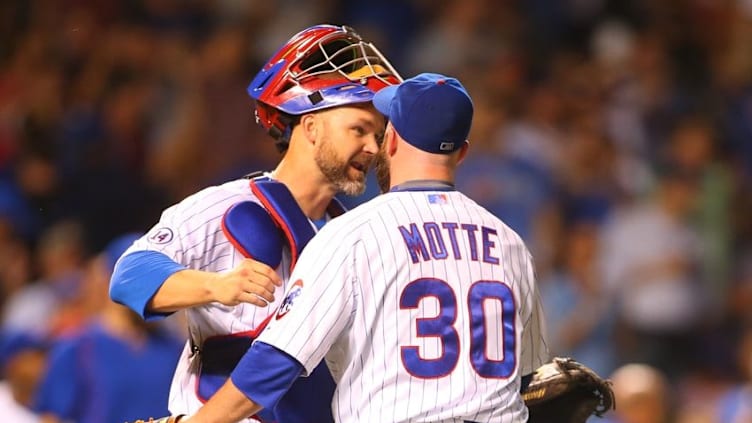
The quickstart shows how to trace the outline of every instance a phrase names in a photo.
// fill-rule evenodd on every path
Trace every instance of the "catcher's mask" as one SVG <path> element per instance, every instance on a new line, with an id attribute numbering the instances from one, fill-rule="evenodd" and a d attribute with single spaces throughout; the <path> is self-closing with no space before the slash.
<path id="1" fill-rule="evenodd" d="M 401 82 L 402 78 L 378 49 L 372 44 L 364 40 L 348 26 L 317 25 L 308 28 L 295 35 L 273 55 L 251 82 L 247 90 L 249 94 L 256 102 L 256 120 L 275 140 L 280 151 L 286 150 L 295 117 L 307 113 L 334 107 L 367 102 L 371 101 L 375 92 L 386 86 Z"/>

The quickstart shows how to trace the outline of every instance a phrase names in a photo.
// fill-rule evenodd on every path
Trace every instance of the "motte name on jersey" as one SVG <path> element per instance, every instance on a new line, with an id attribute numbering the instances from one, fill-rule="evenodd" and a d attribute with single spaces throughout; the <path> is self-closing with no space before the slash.
<path id="1" fill-rule="evenodd" d="M 421 260 L 425 261 L 432 260 L 441 260 L 452 258 L 457 260 L 466 259 L 494 264 L 499 264 L 499 255 L 497 242 L 498 237 L 496 229 L 472 224 L 453 222 L 426 222 L 421 224 L 412 223 L 408 226 L 399 226 L 399 230 L 411 257 L 413 263 L 417 263 Z M 464 251 L 470 252 L 463 255 Z"/>

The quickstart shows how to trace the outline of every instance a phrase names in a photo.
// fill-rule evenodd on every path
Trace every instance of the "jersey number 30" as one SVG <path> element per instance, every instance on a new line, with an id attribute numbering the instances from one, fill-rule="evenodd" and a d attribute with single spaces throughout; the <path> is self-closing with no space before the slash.
<path id="1" fill-rule="evenodd" d="M 467 300 L 471 341 L 469 349 L 469 359 L 475 372 L 483 378 L 507 378 L 512 374 L 516 366 L 515 351 L 515 305 L 513 293 L 506 284 L 496 281 L 481 280 L 474 283 L 469 290 Z M 441 355 L 436 358 L 426 359 L 421 357 L 418 346 L 401 346 L 401 359 L 404 367 L 411 375 L 421 378 L 438 378 L 449 374 L 456 366 L 460 357 L 460 337 L 455 326 L 458 310 L 456 295 L 448 283 L 439 279 L 427 278 L 412 281 L 404 289 L 400 298 L 400 309 L 416 309 L 425 297 L 434 297 L 438 300 L 440 313 L 434 318 L 418 318 L 416 324 L 417 336 L 439 338 L 441 345 Z M 502 309 L 500 325 L 501 333 L 489 337 L 483 303 L 488 300 L 499 301 Z M 487 356 L 489 338 L 493 340 L 501 341 L 502 356 L 498 361 Z"/>

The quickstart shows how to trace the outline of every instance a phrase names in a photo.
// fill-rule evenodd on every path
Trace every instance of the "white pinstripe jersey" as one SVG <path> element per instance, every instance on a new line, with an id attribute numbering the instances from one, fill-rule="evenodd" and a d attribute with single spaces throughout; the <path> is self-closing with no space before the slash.
<path id="1" fill-rule="evenodd" d="M 519 394 L 522 375 L 529 374 L 549 359 L 545 342 L 542 312 L 529 251 L 515 232 L 464 194 L 454 191 L 406 191 L 387 193 L 331 221 L 307 246 L 290 277 L 292 282 L 282 306 L 258 339 L 294 356 L 309 373 L 324 357 L 338 385 L 333 403 L 333 413 L 337 422 L 526 422 L 528 412 Z"/>
<path id="2" fill-rule="evenodd" d="M 251 201 L 261 204 L 250 188 L 249 179 L 239 179 L 217 186 L 207 188 L 188 197 L 164 211 L 158 223 L 144 236 L 135 243 L 126 253 L 141 250 L 152 250 L 162 252 L 175 261 L 193 269 L 215 272 L 231 271 L 244 257 L 233 246 L 222 231 L 221 224 L 223 216 L 230 206 L 242 201 Z M 232 334 L 256 330 L 259 326 L 275 309 L 285 289 L 285 285 L 275 290 L 275 302 L 263 308 L 248 303 L 232 307 L 215 303 L 186 309 L 189 334 L 197 345 L 201 345 L 204 340 L 211 336 Z M 194 414 L 202 404 L 196 395 L 197 377 L 200 366 L 198 356 L 192 354 L 187 342 L 179 360 L 170 391 L 169 409 L 172 414 Z M 277 272 L 286 284 L 288 279 L 291 256 L 289 249 L 286 245 Z M 248 418 L 247 422 L 256 421 Z"/>

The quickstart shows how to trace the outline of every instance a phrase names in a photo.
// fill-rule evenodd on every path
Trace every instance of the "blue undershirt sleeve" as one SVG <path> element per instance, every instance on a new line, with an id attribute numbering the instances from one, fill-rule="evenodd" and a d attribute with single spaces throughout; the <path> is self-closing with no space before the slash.
<path id="1" fill-rule="evenodd" d="M 164 254 L 156 251 L 143 250 L 130 253 L 122 257 L 116 266 L 110 281 L 110 296 L 112 300 L 128 307 L 146 320 L 157 320 L 167 316 L 172 313 L 157 313 L 151 312 L 146 309 L 147 304 L 168 277 L 177 272 L 186 269 L 186 267 L 174 261 Z"/>
<path id="2" fill-rule="evenodd" d="M 268 344 L 261 342 L 255 342 L 242 358 L 231 374 L 231 379 L 237 388 L 256 403 L 269 410 L 273 409 L 282 397 L 290 388 L 295 381 L 303 372 L 303 365 L 286 353 Z"/>

